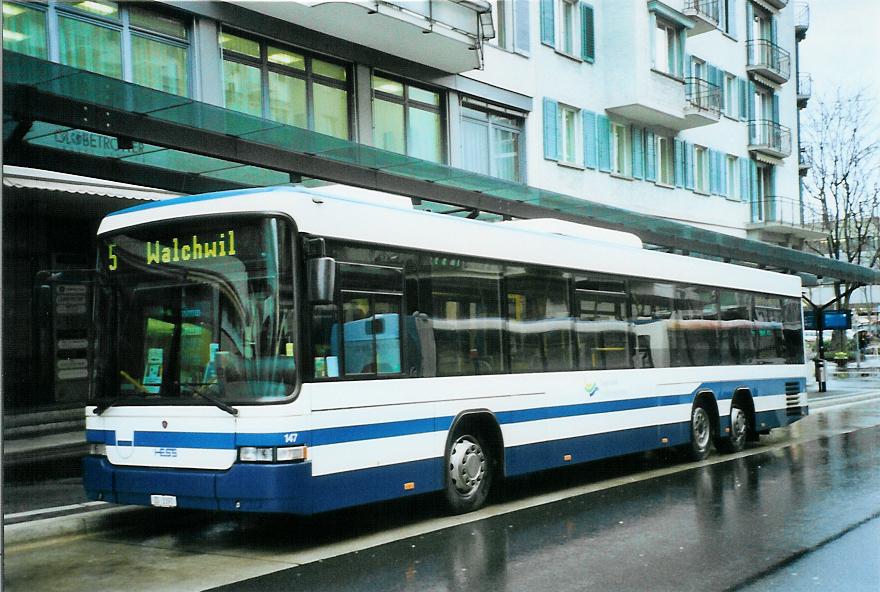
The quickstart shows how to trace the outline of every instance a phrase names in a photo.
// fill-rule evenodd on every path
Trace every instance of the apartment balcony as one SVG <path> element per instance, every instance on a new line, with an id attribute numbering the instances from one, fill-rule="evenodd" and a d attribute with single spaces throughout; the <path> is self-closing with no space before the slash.
<path id="1" fill-rule="evenodd" d="M 691 128 L 718 122 L 721 114 L 721 92 L 718 86 L 700 78 L 688 78 L 685 82 L 685 119 L 692 123 Z"/>
<path id="2" fill-rule="evenodd" d="M 797 40 L 799 41 L 804 39 L 810 24 L 810 7 L 808 3 L 804 2 L 797 2 L 795 5 L 795 31 Z"/>
<path id="3" fill-rule="evenodd" d="M 234 3 L 248 10 L 260 13 L 385 53 L 412 60 L 445 72 L 456 73 L 481 68 L 483 42 L 495 36 L 490 4 L 485 0 L 345 0 L 329 2 L 325 0 L 300 0 L 296 2 L 257 1 L 253 2 L 238 1 Z"/>
<path id="4" fill-rule="evenodd" d="M 799 148 L 798 160 L 799 170 L 799 176 L 805 176 L 811 167 L 811 156 L 810 152 L 808 148 L 803 146 Z"/>
<path id="5" fill-rule="evenodd" d="M 694 24 L 693 28 L 687 30 L 687 35 L 692 36 L 716 29 L 720 24 L 719 0 L 686 0 L 684 8 L 682 12 L 693 20 Z"/>
<path id="6" fill-rule="evenodd" d="M 812 94 L 812 76 L 808 73 L 799 72 L 797 78 L 797 105 L 799 109 L 805 108 Z"/>
<path id="7" fill-rule="evenodd" d="M 769 120 L 749 120 L 749 142 L 748 149 L 774 158 L 784 158 L 791 155 L 791 132 L 790 128 Z"/>
<path id="8" fill-rule="evenodd" d="M 679 131 L 707 125 L 718 122 L 720 118 L 720 93 L 718 87 L 703 80 L 692 78 L 687 81 L 652 70 L 646 70 L 644 74 L 627 76 L 612 87 L 609 92 L 609 113 L 648 125 L 664 127 L 671 130 Z"/>
<path id="9" fill-rule="evenodd" d="M 747 45 L 748 54 L 747 71 L 763 76 L 777 83 L 784 83 L 790 79 L 791 61 L 790 53 L 767 39 L 750 40 Z"/>
<path id="10" fill-rule="evenodd" d="M 788 0 L 763 0 L 763 2 L 770 6 L 779 10 L 784 9 L 788 4 Z"/>
<path id="11" fill-rule="evenodd" d="M 749 203 L 750 209 L 750 222 L 747 227 L 748 232 L 756 236 L 758 240 L 772 240 L 771 235 L 784 235 L 806 240 L 813 240 L 821 238 L 825 235 L 821 230 L 820 215 L 816 210 L 806 205 L 797 199 L 778 196 L 766 196 L 762 199 L 754 200 Z"/>

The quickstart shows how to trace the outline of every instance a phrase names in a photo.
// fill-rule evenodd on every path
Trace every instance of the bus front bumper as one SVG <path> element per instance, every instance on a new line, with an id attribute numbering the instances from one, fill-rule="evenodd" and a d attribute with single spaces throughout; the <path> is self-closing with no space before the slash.
<path id="1" fill-rule="evenodd" d="M 147 506 L 154 505 L 155 496 L 162 496 L 167 506 L 173 495 L 173 506 L 183 508 L 248 512 L 278 512 L 307 515 L 313 512 L 310 501 L 311 462 L 279 464 L 236 463 L 226 471 L 121 466 L 113 465 L 103 456 L 86 456 L 83 461 L 83 478 L 86 494 L 89 499 L 115 503 Z"/>

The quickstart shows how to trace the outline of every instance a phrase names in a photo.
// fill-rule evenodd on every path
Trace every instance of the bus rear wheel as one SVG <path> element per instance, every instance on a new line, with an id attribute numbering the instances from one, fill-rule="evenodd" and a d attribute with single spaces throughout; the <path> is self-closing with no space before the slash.
<path id="1" fill-rule="evenodd" d="M 730 415 L 730 436 L 720 440 L 717 445 L 723 452 L 730 453 L 734 453 L 742 451 L 745 447 L 746 442 L 750 430 L 748 414 L 740 405 L 739 401 L 732 403 Z"/>
<path id="2" fill-rule="evenodd" d="M 445 496 L 450 509 L 457 514 L 474 511 L 483 506 L 487 499 L 493 478 L 493 462 L 489 449 L 478 435 L 462 434 L 454 438 L 446 454 L 446 477 Z"/>
<path id="3" fill-rule="evenodd" d="M 689 460 L 698 461 L 704 460 L 709 455 L 712 438 L 712 419 L 710 414 L 706 408 L 699 405 L 693 406 L 690 424 L 691 440 L 688 451 Z"/>

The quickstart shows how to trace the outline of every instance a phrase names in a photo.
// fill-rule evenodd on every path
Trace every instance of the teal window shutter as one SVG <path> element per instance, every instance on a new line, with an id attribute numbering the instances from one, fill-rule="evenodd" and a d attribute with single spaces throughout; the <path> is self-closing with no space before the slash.
<path id="1" fill-rule="evenodd" d="M 694 145 L 685 141 L 684 159 L 685 173 L 685 189 L 694 190 Z"/>
<path id="2" fill-rule="evenodd" d="M 748 111 L 748 88 L 746 79 L 739 78 L 738 83 L 740 96 L 739 99 L 739 118 L 743 121 L 747 119 Z"/>
<path id="3" fill-rule="evenodd" d="M 631 142 L 632 150 L 632 177 L 640 179 L 644 178 L 645 159 L 645 146 L 642 128 L 632 127 L 632 134 Z"/>
<path id="4" fill-rule="evenodd" d="M 774 93 L 772 99 L 772 112 L 773 122 L 778 124 L 780 119 L 780 107 L 779 98 L 778 94 Z"/>
<path id="5" fill-rule="evenodd" d="M 743 202 L 750 202 L 750 187 L 749 164 L 749 160 L 745 158 L 739 158 L 740 172 L 740 200 Z"/>
<path id="6" fill-rule="evenodd" d="M 707 82 L 714 84 L 716 83 L 718 69 L 716 67 L 710 64 L 707 64 Z"/>
<path id="7" fill-rule="evenodd" d="M 513 27 L 514 31 L 513 42 L 513 46 L 514 52 L 523 55 L 530 55 L 530 28 L 529 24 L 530 18 L 530 4 L 529 0 L 514 0 L 512 8 L 513 10 Z"/>
<path id="8" fill-rule="evenodd" d="M 548 45 L 555 48 L 555 0 L 540 0 L 540 20 L 541 40 L 542 44 Z"/>
<path id="9" fill-rule="evenodd" d="M 686 54 L 684 56 L 684 78 L 688 78 L 692 77 L 693 67 L 692 68 L 693 61 L 693 56 Z"/>
<path id="10" fill-rule="evenodd" d="M 719 190 L 719 195 L 726 197 L 733 197 L 728 194 L 727 165 L 728 155 L 724 153 L 719 153 L 720 169 L 719 181 L 720 185 Z"/>
<path id="11" fill-rule="evenodd" d="M 751 212 L 752 210 L 752 221 L 758 221 L 759 203 L 759 193 L 757 169 L 757 165 L 754 160 L 750 160 L 750 173 L 749 177 Z"/>
<path id="12" fill-rule="evenodd" d="M 752 121 L 756 119 L 755 106 L 755 96 L 756 90 L 755 83 L 749 80 L 748 85 L 748 119 Z"/>
<path id="13" fill-rule="evenodd" d="M 683 142 L 675 138 L 674 143 L 674 167 L 675 187 L 683 187 L 684 183 L 684 163 Z"/>
<path id="14" fill-rule="evenodd" d="M 709 193 L 712 195 L 717 195 L 717 172 L 716 151 L 709 149 L 708 152 L 709 180 Z"/>
<path id="15" fill-rule="evenodd" d="M 611 168 L 611 155 L 610 136 L 611 130 L 610 122 L 607 116 L 599 114 L 598 117 L 598 166 L 600 171 L 606 172 L 610 172 Z"/>
<path id="16" fill-rule="evenodd" d="M 582 32 L 581 49 L 582 59 L 589 62 L 594 62 L 595 56 L 595 42 L 594 19 L 594 11 L 592 6 L 582 3 L 580 7 L 581 24 Z"/>
<path id="17" fill-rule="evenodd" d="M 647 130 L 645 132 L 645 179 L 648 181 L 656 181 L 656 154 L 655 135 L 653 131 Z"/>
<path id="18" fill-rule="evenodd" d="M 555 100 L 545 97 L 543 101 L 543 133 L 544 157 L 549 160 L 559 161 L 559 144 L 558 123 L 559 115 L 558 104 Z"/>
<path id="19" fill-rule="evenodd" d="M 597 127 L 596 114 L 590 111 L 582 110 L 583 126 L 584 158 L 584 166 L 588 168 L 595 169 L 597 165 L 598 156 L 597 155 Z"/>
<path id="20" fill-rule="evenodd" d="M 747 0 L 745 4 L 746 4 L 746 29 L 747 41 L 752 41 L 752 24 L 754 17 L 754 11 L 751 2 Z"/>
<path id="21" fill-rule="evenodd" d="M 777 30 L 777 18 L 773 16 L 770 17 L 771 23 L 771 37 L 770 41 L 774 44 L 777 44 L 778 35 Z"/>

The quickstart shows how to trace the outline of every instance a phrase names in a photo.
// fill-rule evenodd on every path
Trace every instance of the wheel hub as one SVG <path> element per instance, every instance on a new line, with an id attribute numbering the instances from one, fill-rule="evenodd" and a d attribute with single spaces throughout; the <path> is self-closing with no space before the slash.
<path id="1" fill-rule="evenodd" d="M 734 407 L 731 411 L 732 438 L 736 440 L 743 439 L 746 435 L 747 425 L 745 413 L 741 409 Z"/>
<path id="2" fill-rule="evenodd" d="M 698 406 L 693 413 L 692 424 L 693 438 L 697 446 L 702 449 L 708 446 L 709 441 L 711 434 L 709 417 L 705 410 Z"/>
<path id="3" fill-rule="evenodd" d="M 461 437 L 452 446 L 449 462 L 449 471 L 450 477 L 457 491 L 463 495 L 469 495 L 477 489 L 482 481 L 485 473 L 485 456 L 480 446 L 468 437 Z"/>

